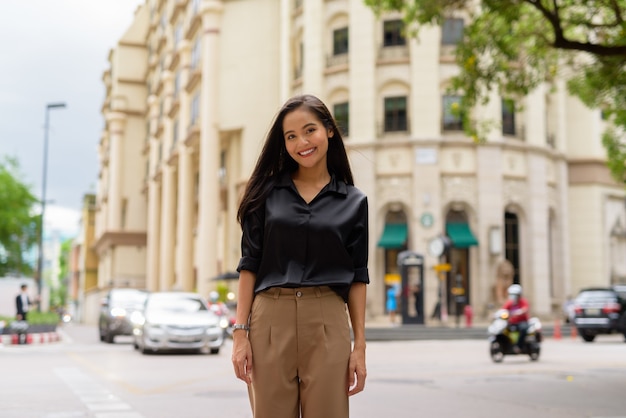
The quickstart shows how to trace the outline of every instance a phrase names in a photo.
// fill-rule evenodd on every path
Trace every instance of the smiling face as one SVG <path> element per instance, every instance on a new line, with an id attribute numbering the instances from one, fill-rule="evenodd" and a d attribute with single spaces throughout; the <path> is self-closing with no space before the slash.
<path id="1" fill-rule="evenodd" d="M 302 106 L 285 115 L 283 122 L 283 131 L 286 150 L 293 160 L 296 161 L 300 168 L 309 169 L 327 169 L 327 163 L 328 141 L 334 134 L 332 129 L 327 129 L 314 113 L 303 106 Z"/>

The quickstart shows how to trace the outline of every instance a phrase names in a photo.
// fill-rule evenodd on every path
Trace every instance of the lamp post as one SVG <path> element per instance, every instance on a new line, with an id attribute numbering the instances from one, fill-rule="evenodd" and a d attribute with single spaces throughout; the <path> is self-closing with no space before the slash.
<path id="1" fill-rule="evenodd" d="M 49 119 L 49 113 L 51 109 L 58 109 L 67 107 L 65 103 L 48 103 L 46 106 L 44 132 L 43 164 L 42 177 L 41 208 L 41 222 L 39 230 L 38 243 L 37 281 L 38 287 L 38 294 L 41 298 L 43 278 L 43 247 L 44 225 L 46 202 L 47 171 L 48 143 Z"/>

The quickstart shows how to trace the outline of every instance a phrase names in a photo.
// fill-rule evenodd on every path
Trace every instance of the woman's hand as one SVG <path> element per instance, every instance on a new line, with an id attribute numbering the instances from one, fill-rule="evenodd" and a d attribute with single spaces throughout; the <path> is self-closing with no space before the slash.
<path id="1" fill-rule="evenodd" d="M 349 358 L 348 377 L 348 396 L 351 396 L 363 391 L 367 374 L 366 370 L 365 353 L 365 348 L 354 348 Z"/>
<path id="2" fill-rule="evenodd" d="M 232 361 L 234 368 L 236 377 L 250 385 L 252 380 L 252 351 L 250 343 L 247 337 L 247 332 L 242 330 L 238 330 L 233 333 L 233 342 Z"/>

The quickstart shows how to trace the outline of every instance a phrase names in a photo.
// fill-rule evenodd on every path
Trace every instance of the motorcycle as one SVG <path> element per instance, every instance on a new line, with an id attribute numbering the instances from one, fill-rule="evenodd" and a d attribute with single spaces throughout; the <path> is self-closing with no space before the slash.
<path id="1" fill-rule="evenodd" d="M 537 361 L 539 357 L 541 348 L 540 344 L 542 340 L 542 326 L 540 320 L 535 317 L 529 319 L 527 332 L 524 347 L 520 350 L 516 350 L 516 345 L 519 338 L 520 332 L 517 326 L 508 322 L 510 314 L 508 310 L 504 309 L 500 309 L 495 313 L 493 322 L 489 325 L 488 330 L 491 357 L 494 362 L 498 363 L 503 361 L 505 355 L 528 355 L 532 361 Z"/>
<path id="2" fill-rule="evenodd" d="M 232 315 L 229 308 L 225 304 L 221 303 L 210 303 L 209 307 L 211 311 L 215 313 L 219 319 L 219 324 L 223 331 L 224 338 L 232 337 L 233 327 L 236 318 Z"/>

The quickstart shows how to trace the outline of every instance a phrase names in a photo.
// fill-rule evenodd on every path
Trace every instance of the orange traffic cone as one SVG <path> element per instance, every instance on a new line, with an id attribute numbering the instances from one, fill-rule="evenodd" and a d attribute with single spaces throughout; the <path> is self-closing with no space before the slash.
<path id="1" fill-rule="evenodd" d="M 561 339 L 561 330 L 560 323 L 558 319 L 556 319 L 555 322 L 553 336 L 554 339 Z"/>

